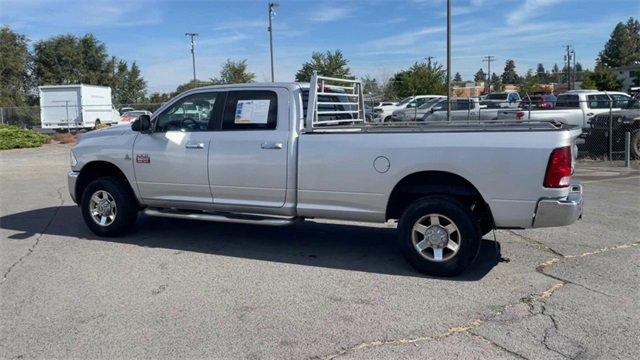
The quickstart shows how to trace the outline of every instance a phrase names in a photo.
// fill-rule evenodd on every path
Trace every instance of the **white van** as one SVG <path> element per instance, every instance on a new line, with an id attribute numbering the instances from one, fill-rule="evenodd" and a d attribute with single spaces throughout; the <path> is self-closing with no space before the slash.
<path id="1" fill-rule="evenodd" d="M 42 128 L 58 130 L 71 129 L 91 129 L 100 124 L 117 124 L 119 119 L 120 115 L 112 106 L 110 87 L 79 84 L 80 85 L 48 85 L 39 87 L 41 122 Z"/>

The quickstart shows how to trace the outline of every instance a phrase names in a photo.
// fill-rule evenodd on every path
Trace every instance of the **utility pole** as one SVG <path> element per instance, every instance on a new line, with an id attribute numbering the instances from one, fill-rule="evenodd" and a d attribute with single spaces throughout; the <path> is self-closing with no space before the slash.
<path id="1" fill-rule="evenodd" d="M 425 58 L 427 60 L 428 64 L 428 68 L 431 69 L 432 65 L 432 59 L 435 59 L 435 57 L 431 56 L 429 56 Z"/>
<path id="2" fill-rule="evenodd" d="M 495 61 L 495 57 L 490 55 L 489 56 L 485 56 L 482 61 L 485 62 L 487 62 L 488 67 L 487 82 L 488 86 L 487 87 L 487 93 L 491 94 L 491 62 Z"/>
<path id="3" fill-rule="evenodd" d="M 571 91 L 571 65 L 572 59 L 575 55 L 575 54 L 571 45 L 565 45 L 565 49 L 566 53 L 564 56 L 566 63 L 566 69 L 567 85 L 567 89 Z"/>
<path id="4" fill-rule="evenodd" d="M 272 19 L 275 14 L 275 10 L 279 5 L 278 3 L 270 2 L 268 4 L 268 23 L 269 41 L 270 49 L 271 71 L 271 81 L 275 83 L 274 70 L 273 50 L 272 27 Z"/>
<path id="5" fill-rule="evenodd" d="M 192 57 L 193 75 L 193 79 L 194 85 L 196 82 L 196 75 L 195 54 L 195 38 L 200 34 L 196 33 L 191 33 L 187 32 L 189 33 L 185 33 L 185 36 L 189 36 L 190 38 L 191 51 Z"/>
<path id="6" fill-rule="evenodd" d="M 451 87 L 451 0 L 447 0 L 447 121 L 450 122 L 451 120 Z"/>

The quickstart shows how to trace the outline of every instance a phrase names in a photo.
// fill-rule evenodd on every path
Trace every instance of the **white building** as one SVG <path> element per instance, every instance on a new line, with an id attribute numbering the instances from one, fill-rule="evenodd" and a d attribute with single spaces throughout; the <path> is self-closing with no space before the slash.
<path id="1" fill-rule="evenodd" d="M 640 64 L 636 64 L 632 65 L 629 65 L 613 69 L 614 71 L 622 83 L 622 90 L 629 92 L 630 88 L 636 86 L 640 86 Z"/>

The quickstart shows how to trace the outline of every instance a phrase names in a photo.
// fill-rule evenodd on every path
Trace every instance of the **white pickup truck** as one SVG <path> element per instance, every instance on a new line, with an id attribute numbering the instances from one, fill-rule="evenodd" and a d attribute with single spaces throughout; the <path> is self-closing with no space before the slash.
<path id="1" fill-rule="evenodd" d="M 592 90 L 575 90 L 560 94 L 553 109 L 518 109 L 500 110 L 498 113 L 498 120 L 508 120 L 555 121 L 570 125 L 578 126 L 586 131 L 590 128 L 589 120 L 595 116 L 602 113 L 619 110 L 627 104 L 631 98 L 628 94 L 620 92 L 603 92 Z"/>
<path id="2" fill-rule="evenodd" d="M 142 115 L 129 127 L 113 127 L 84 134 L 71 152 L 71 169 L 68 180 L 71 197 L 79 204 L 86 225 L 99 236 L 118 236 L 131 229 L 139 212 L 151 216 L 270 225 L 288 225 L 304 219 L 321 218 L 383 223 L 389 220 L 398 220 L 398 244 L 407 260 L 419 271 L 429 274 L 447 276 L 458 274 L 471 264 L 479 251 L 482 236 L 495 228 L 515 229 L 569 225 L 582 215 L 581 185 L 572 182 L 574 141 L 580 130 L 549 123 L 462 125 L 424 123 L 412 126 L 365 123 L 361 82 L 314 76 L 311 83 L 258 83 L 204 87 L 182 93 L 158 109 L 152 116 Z M 326 82 L 338 83 L 345 92 L 338 96 L 326 90 Z M 199 109 L 196 116 L 183 110 L 194 106 Z"/>

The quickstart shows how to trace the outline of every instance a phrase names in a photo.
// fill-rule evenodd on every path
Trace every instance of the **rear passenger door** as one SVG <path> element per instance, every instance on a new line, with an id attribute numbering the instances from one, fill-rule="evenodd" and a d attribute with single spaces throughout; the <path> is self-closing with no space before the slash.
<path id="1" fill-rule="evenodd" d="M 284 89 L 267 90 L 257 89 L 255 90 L 233 90 L 228 92 L 220 128 L 214 133 L 209 154 L 209 179 L 215 207 L 243 206 L 276 208 L 284 205 L 286 196 L 289 137 L 289 114 L 288 91 Z"/>

